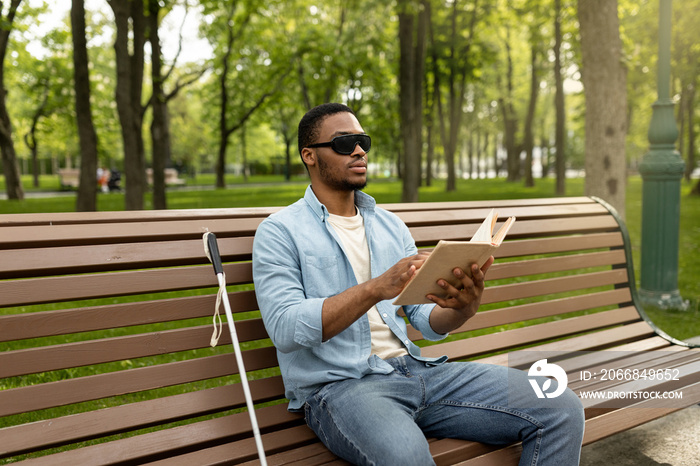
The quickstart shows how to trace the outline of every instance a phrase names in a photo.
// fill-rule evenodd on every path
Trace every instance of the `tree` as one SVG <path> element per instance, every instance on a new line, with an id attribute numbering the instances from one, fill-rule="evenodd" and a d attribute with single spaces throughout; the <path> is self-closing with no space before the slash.
<path id="1" fill-rule="evenodd" d="M 626 172 L 625 142 L 627 129 L 627 117 L 626 69 L 622 60 L 622 44 L 620 39 L 617 1 L 605 0 L 578 0 L 578 15 L 580 26 L 582 61 L 582 78 L 585 90 L 586 112 L 585 164 L 586 170 L 585 193 L 605 199 L 624 217 L 625 213 Z"/>
<path id="2" fill-rule="evenodd" d="M 81 156 L 81 170 L 79 187 L 76 202 L 76 210 L 81 211 L 97 211 L 97 182 L 96 178 L 97 166 L 97 135 L 93 123 L 90 99 L 91 97 L 86 32 L 84 0 L 73 0 L 71 11 L 74 75 L 75 104 Z"/>
<path id="3" fill-rule="evenodd" d="M 453 0 L 452 5 L 452 10 L 449 15 L 450 25 L 448 29 L 450 33 L 447 46 L 449 54 L 446 58 L 448 95 L 447 100 L 447 119 L 444 112 L 441 87 L 440 70 L 438 56 L 438 44 L 436 43 L 433 25 L 434 21 L 430 17 L 430 30 L 435 96 L 438 112 L 441 139 L 444 151 L 448 174 L 446 190 L 451 191 L 456 189 L 455 155 L 458 145 L 466 93 L 466 85 L 471 66 L 470 59 L 471 47 L 474 40 L 474 34 L 477 17 L 477 10 L 478 0 L 473 3 L 467 26 L 457 23 L 463 12 L 458 6 L 458 0 Z M 464 29 L 468 34 L 464 38 Z"/>
<path id="4" fill-rule="evenodd" d="M 429 5 L 427 0 L 423 0 L 419 3 L 408 0 L 400 0 L 398 4 L 400 56 L 399 65 L 399 73 L 400 95 L 399 93 L 401 134 L 403 141 L 403 179 L 402 202 L 418 202 L 419 198 L 418 189 L 421 181 L 422 129 L 423 80 L 425 60 L 425 40 L 428 22 L 428 12 Z"/>
<path id="5" fill-rule="evenodd" d="M 547 19 L 544 13 L 542 4 L 539 0 L 527 2 L 527 11 L 522 11 L 521 16 L 526 17 L 528 22 L 530 49 L 530 93 L 528 106 L 523 129 L 523 141 L 522 146 L 525 153 L 524 175 L 524 185 L 531 188 L 535 185 L 532 171 L 533 159 L 533 152 L 535 144 L 534 139 L 534 131 L 537 103 L 540 87 L 540 74 L 539 74 L 541 50 L 544 39 L 543 33 L 544 21 Z"/>
<path id="6" fill-rule="evenodd" d="M 516 112 L 514 102 L 515 98 L 514 93 L 514 70 L 510 36 L 511 32 L 511 27 L 506 27 L 505 50 L 506 48 L 506 89 L 499 99 L 499 105 L 501 109 L 503 121 L 504 142 L 507 156 L 506 154 L 507 181 L 513 182 L 521 179 L 520 158 L 520 148 L 517 143 L 518 121 L 518 116 Z M 500 87 L 500 75 L 498 79 Z"/>
<path id="7" fill-rule="evenodd" d="M 700 6 L 700 0 L 690 0 L 686 2 L 675 2 L 674 7 L 672 32 L 673 36 L 672 51 L 672 73 L 679 88 L 680 100 L 678 107 L 679 135 L 678 146 L 679 150 L 685 157 L 686 162 L 684 176 L 686 181 L 691 183 L 691 175 L 697 166 L 696 155 L 696 118 L 698 78 L 700 71 L 700 44 L 695 24 L 695 15 L 689 15 L 688 11 L 697 11 Z M 691 193 L 700 195 L 700 182 Z"/>
<path id="8" fill-rule="evenodd" d="M 7 91 L 5 85 L 5 59 L 14 20 L 19 6 L 22 0 L 12 0 L 5 15 L 2 15 L 2 3 L 0 3 L 0 22 L 3 26 L 0 30 L 0 151 L 2 156 L 3 170 L 6 182 L 6 190 L 8 199 L 15 200 L 22 200 L 24 196 L 14 143 L 12 137 L 12 124 L 7 105 Z"/>
<path id="9" fill-rule="evenodd" d="M 263 38 L 269 39 L 269 30 L 265 31 L 264 24 L 265 15 L 258 15 L 258 8 L 277 8 L 272 4 L 262 6 L 254 2 L 248 3 L 234 0 L 225 5 L 223 21 L 213 25 L 209 33 L 210 37 L 224 37 L 223 43 L 219 42 L 218 47 L 220 56 L 217 60 L 218 94 L 219 101 L 218 112 L 219 139 L 216 169 L 216 188 L 225 188 L 226 159 L 231 135 L 242 127 L 251 117 L 277 91 L 289 68 L 283 59 L 273 59 L 269 45 Z M 242 41 L 249 28 L 259 28 L 248 37 L 257 36 L 259 40 L 247 42 Z M 218 5 L 210 5 L 206 11 L 221 13 Z"/>
<path id="10" fill-rule="evenodd" d="M 107 0 L 114 13 L 117 33 L 114 47 L 116 55 L 117 79 L 116 101 L 122 132 L 126 185 L 125 206 L 127 210 L 141 210 L 144 206 L 144 194 L 146 189 L 145 160 L 142 133 L 142 106 L 141 101 L 144 64 L 145 20 L 143 0 L 131 0 L 127 2 L 120 0 Z"/>
<path id="11" fill-rule="evenodd" d="M 555 110 L 556 114 L 555 131 L 555 150 L 556 194 L 561 196 L 565 195 L 566 163 L 565 149 L 566 143 L 565 139 L 566 135 L 565 131 L 566 119 L 562 69 L 562 9 L 561 0 L 554 0 L 554 30 L 555 42 L 553 51 L 554 55 L 554 73 L 556 90 L 555 93 Z"/>
<path id="12" fill-rule="evenodd" d="M 36 135 L 40 120 L 47 114 L 47 109 L 49 102 L 50 81 L 45 77 L 36 84 L 40 89 L 41 96 L 40 101 L 31 118 L 31 126 L 29 131 L 24 134 L 24 138 L 25 144 L 29 149 L 31 153 L 32 162 L 33 187 L 39 187 L 38 143 Z"/>
<path id="13" fill-rule="evenodd" d="M 162 56 L 159 33 L 160 0 L 148 0 L 148 39 L 151 45 L 151 71 L 152 93 L 150 101 L 153 115 L 151 125 L 152 151 L 153 181 L 153 204 L 155 209 L 167 209 L 167 200 L 165 192 L 165 169 L 170 156 L 170 141 L 169 116 L 167 102 L 163 84 L 165 79 L 162 70 Z"/>

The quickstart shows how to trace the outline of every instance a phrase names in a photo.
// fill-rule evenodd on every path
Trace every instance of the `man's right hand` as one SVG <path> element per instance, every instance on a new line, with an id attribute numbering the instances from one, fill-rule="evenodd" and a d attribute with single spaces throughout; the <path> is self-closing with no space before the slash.
<path id="1" fill-rule="evenodd" d="M 380 276 L 370 280 L 372 288 L 375 291 L 378 302 L 384 300 L 393 298 L 398 295 L 427 259 L 430 254 L 430 251 L 422 251 L 415 255 L 402 259 Z"/>
<path id="2" fill-rule="evenodd" d="M 402 259 L 381 275 L 351 288 L 337 295 L 328 298 L 324 301 L 322 313 L 323 341 L 326 341 L 344 330 L 379 302 L 397 296 L 429 256 L 430 252 L 421 252 L 415 255 Z"/>

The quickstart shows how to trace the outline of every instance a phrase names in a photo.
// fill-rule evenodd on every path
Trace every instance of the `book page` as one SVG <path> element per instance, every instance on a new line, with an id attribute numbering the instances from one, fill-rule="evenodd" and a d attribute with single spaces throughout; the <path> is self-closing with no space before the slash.
<path id="1" fill-rule="evenodd" d="M 492 243 L 496 245 L 500 245 L 502 243 L 516 218 L 514 217 L 509 217 L 494 236 L 492 239 Z"/>
<path id="2" fill-rule="evenodd" d="M 498 215 L 493 208 L 486 217 L 476 232 L 469 241 L 476 242 L 491 242 L 494 228 L 497 220 Z"/>

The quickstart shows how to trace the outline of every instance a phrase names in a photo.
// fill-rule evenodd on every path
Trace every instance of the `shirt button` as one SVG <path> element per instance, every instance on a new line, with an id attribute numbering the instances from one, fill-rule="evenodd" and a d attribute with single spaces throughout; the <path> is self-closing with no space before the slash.
<path id="1" fill-rule="evenodd" d="M 405 342 L 404 343 L 405 345 L 409 345 L 410 341 L 411 340 L 407 339 L 403 341 Z"/>
<path id="2" fill-rule="evenodd" d="M 384 313 L 381 315 L 385 318 L 386 318 L 389 316 L 385 313 Z"/>

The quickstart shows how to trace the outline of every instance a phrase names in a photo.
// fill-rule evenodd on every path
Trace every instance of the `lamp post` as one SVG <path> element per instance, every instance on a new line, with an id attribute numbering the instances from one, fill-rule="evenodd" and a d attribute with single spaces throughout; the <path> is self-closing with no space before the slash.
<path id="1" fill-rule="evenodd" d="M 670 97 L 670 64 L 672 0 L 659 0 L 658 100 L 653 104 L 653 112 L 648 134 L 650 149 L 643 157 L 639 167 L 643 181 L 642 210 L 641 279 L 639 296 L 644 306 L 648 305 L 663 309 L 675 308 L 682 309 L 685 305 L 678 288 L 679 227 L 680 223 L 680 184 L 684 169 L 684 162 L 675 147 L 678 132 L 674 116 L 674 104 Z"/>

